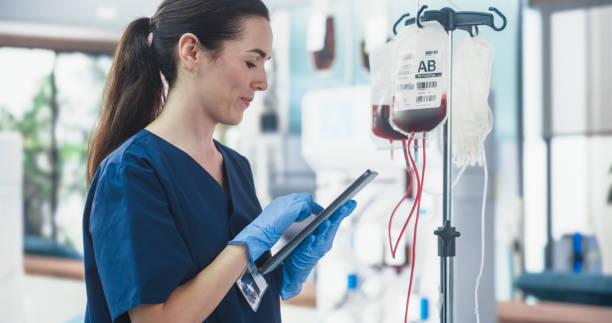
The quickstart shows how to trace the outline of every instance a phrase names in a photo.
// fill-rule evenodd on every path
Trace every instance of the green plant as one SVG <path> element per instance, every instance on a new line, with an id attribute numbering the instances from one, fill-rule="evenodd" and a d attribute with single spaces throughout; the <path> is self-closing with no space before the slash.
<path id="1" fill-rule="evenodd" d="M 24 201 L 25 227 L 26 235 L 41 235 L 42 221 L 51 203 L 51 184 L 49 180 L 50 170 L 48 159 L 50 140 L 49 134 L 51 113 L 50 109 L 51 85 L 50 76 L 46 76 L 41 82 L 39 89 L 33 99 L 32 106 L 19 120 L 5 109 L 2 109 L 0 120 L 0 130 L 9 130 L 19 132 L 23 140 L 23 172 L 24 176 L 23 189 Z"/>

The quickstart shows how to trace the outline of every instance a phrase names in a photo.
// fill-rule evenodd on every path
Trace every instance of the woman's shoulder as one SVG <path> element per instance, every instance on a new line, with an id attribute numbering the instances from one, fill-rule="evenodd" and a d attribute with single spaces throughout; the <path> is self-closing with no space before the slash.
<path id="1" fill-rule="evenodd" d="M 129 138 L 116 149 L 107 156 L 101 163 L 98 168 L 98 172 L 104 173 L 110 170 L 117 170 L 127 166 L 140 166 L 144 167 L 153 165 L 151 162 L 156 154 L 157 149 L 150 132 L 143 129 Z"/>
<path id="2" fill-rule="evenodd" d="M 127 187 L 132 187 L 137 186 L 150 188 L 150 185 L 140 185 L 144 182 L 149 183 L 154 183 L 158 181 L 157 176 L 158 171 L 155 157 L 157 149 L 148 132 L 143 130 L 138 132 L 124 142 L 116 149 L 107 156 L 99 165 L 88 189 L 88 193 L 85 212 L 88 213 L 94 202 L 94 196 L 100 196 L 101 191 L 103 197 L 107 194 L 118 194 Z"/>

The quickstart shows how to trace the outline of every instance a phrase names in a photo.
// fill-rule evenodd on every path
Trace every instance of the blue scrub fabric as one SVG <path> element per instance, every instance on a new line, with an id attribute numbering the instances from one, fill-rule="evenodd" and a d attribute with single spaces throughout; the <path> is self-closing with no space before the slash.
<path id="1" fill-rule="evenodd" d="M 130 322 L 127 311 L 138 304 L 155 304 L 164 302 L 175 288 L 192 278 L 211 262 L 225 248 L 226 244 L 262 211 L 256 196 L 252 174 L 247 158 L 215 141 L 215 145 L 223 155 L 224 171 L 229 195 L 210 174 L 185 152 L 147 130 L 142 130 L 129 139 L 105 159 L 98 168 L 88 192 L 83 219 L 86 288 L 88 297 L 85 322 Z M 280 322 L 280 286 L 283 272 L 277 270 L 265 276 L 268 286 L 257 312 L 253 312 L 235 284 L 214 311 L 204 322 Z M 269 251 L 258 261 L 263 261 L 270 256 Z"/>

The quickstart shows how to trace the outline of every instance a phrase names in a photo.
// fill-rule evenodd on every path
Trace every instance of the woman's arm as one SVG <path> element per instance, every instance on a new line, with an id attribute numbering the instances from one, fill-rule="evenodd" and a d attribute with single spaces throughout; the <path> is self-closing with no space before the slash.
<path id="1" fill-rule="evenodd" d="M 164 304 L 138 305 L 127 311 L 131 320 L 135 322 L 201 322 L 212 313 L 240 275 L 249 262 L 253 262 L 274 245 L 286 229 L 297 220 L 302 220 L 315 211 L 319 212 L 323 209 L 312 201 L 312 195 L 308 193 L 293 194 L 276 198 L 248 225 L 234 237 L 214 260 L 193 278 L 174 289 Z"/>
<path id="2" fill-rule="evenodd" d="M 213 312 L 246 267 L 249 262 L 249 254 L 246 246 L 238 244 L 231 244 L 226 246 L 218 256 L 192 279 L 177 287 L 170 295 L 166 302 L 159 304 L 145 304 L 136 306 L 127 312 L 132 322 L 202 322 Z"/>

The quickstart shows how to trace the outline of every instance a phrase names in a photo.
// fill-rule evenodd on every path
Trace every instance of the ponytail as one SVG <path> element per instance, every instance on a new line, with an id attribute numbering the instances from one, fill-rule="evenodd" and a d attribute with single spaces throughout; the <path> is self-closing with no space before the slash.
<path id="1" fill-rule="evenodd" d="M 116 149 L 126 140 L 145 127 L 156 118 L 162 103 L 163 89 L 163 82 L 152 52 L 153 48 L 148 41 L 150 30 L 150 18 L 141 18 L 130 23 L 123 35 L 116 50 L 111 68 L 105 84 L 98 124 L 89 141 L 87 156 L 87 183 L 90 184 L 99 165 L 112 151 Z"/>

